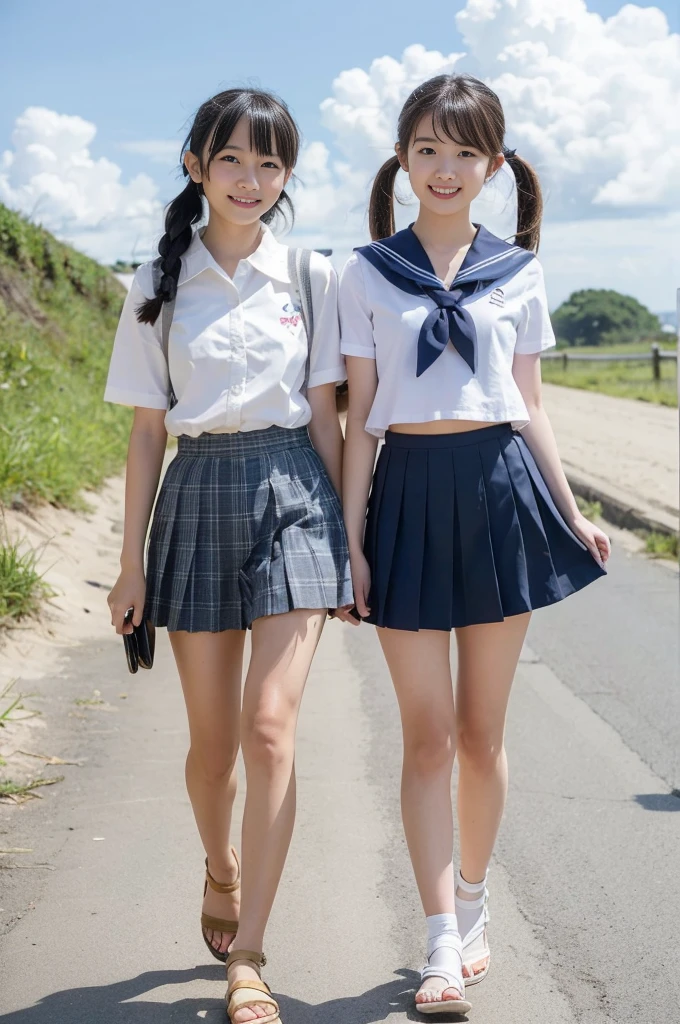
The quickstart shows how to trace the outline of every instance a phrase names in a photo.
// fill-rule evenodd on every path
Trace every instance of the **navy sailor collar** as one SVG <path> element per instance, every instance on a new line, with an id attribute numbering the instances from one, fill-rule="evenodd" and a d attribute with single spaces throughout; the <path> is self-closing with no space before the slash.
<path id="1" fill-rule="evenodd" d="M 476 293 L 487 289 L 499 280 L 510 277 L 535 258 L 534 253 L 496 237 L 482 225 L 477 226 L 476 235 L 449 289 L 438 278 L 424 248 L 410 225 L 392 236 L 355 249 L 377 269 L 385 279 L 401 290 L 414 295 L 427 296 L 435 301 L 436 307 L 427 317 L 421 329 L 418 341 L 417 377 L 426 371 L 435 361 L 450 341 L 473 373 L 475 372 L 477 340 L 474 322 L 462 303 Z"/>

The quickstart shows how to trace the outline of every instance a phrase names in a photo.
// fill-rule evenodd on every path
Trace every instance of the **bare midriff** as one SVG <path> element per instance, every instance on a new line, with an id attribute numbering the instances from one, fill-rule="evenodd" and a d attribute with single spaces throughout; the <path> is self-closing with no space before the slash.
<path id="1" fill-rule="evenodd" d="M 453 433 L 460 433 L 498 425 L 492 422 L 486 422 L 459 420 L 437 420 L 421 423 L 401 423 L 391 424 L 388 429 L 392 432 L 403 434 L 433 435 Z"/>

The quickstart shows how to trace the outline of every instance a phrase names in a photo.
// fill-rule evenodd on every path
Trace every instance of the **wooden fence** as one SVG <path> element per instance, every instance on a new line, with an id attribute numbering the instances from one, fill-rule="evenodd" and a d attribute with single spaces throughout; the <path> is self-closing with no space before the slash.
<path id="1" fill-rule="evenodd" d="M 670 351 L 662 350 L 658 344 L 653 343 L 649 352 L 623 353 L 614 354 L 608 353 L 579 353 L 577 347 L 558 351 L 549 351 L 542 354 L 542 359 L 549 361 L 560 361 L 565 371 L 571 362 L 651 362 L 653 379 L 657 381 L 661 379 L 661 361 L 677 361 L 678 357 L 677 351 Z"/>

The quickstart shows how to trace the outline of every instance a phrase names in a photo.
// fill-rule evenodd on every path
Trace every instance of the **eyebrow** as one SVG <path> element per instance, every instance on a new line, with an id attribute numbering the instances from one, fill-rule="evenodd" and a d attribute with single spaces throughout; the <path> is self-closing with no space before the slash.
<path id="1" fill-rule="evenodd" d="M 219 151 L 223 151 L 229 149 L 234 150 L 242 152 L 246 151 L 241 147 L 234 145 L 227 144 Z M 272 153 L 264 154 L 263 153 L 262 157 L 279 159 L 278 154 Z"/>
<path id="2" fill-rule="evenodd" d="M 412 144 L 414 145 L 420 142 L 435 143 L 435 144 L 444 142 L 445 140 L 428 137 L 417 137 Z M 462 141 L 450 139 L 456 145 L 466 146 L 468 148 L 473 149 L 478 148 L 471 144 Z"/>

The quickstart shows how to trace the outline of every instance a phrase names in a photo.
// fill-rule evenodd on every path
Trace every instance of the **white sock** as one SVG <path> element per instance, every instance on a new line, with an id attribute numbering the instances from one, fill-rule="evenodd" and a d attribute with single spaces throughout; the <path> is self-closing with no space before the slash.
<path id="1" fill-rule="evenodd" d="M 428 933 L 427 949 L 429 962 L 432 966 L 450 969 L 451 957 L 451 950 L 446 947 L 435 948 L 435 940 L 443 934 L 449 934 L 458 935 L 457 917 L 455 913 L 446 913 L 430 916 L 426 918 Z"/>
<path id="2" fill-rule="evenodd" d="M 460 883 L 456 890 L 456 908 L 459 931 L 463 940 L 480 918 L 484 912 L 483 906 L 474 906 L 475 901 L 483 896 L 486 883 L 486 877 L 477 884 L 466 883 L 465 894 L 472 898 L 468 900 L 460 894 Z"/>

